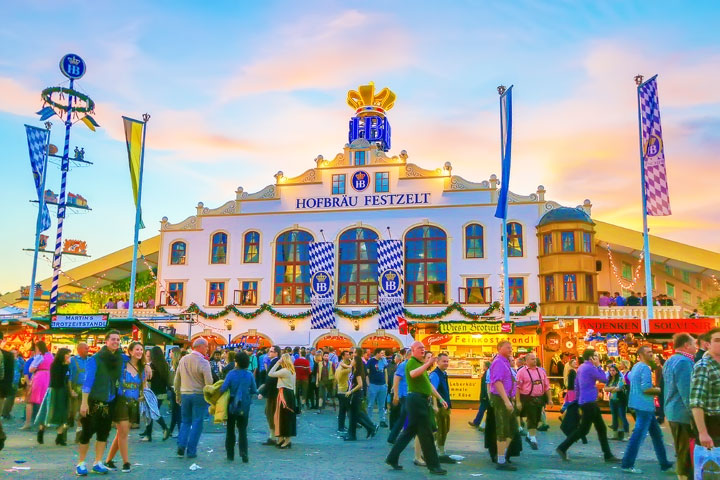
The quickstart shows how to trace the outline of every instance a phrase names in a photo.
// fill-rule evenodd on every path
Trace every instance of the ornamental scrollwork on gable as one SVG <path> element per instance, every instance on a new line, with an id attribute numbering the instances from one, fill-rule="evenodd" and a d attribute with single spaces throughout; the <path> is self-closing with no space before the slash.
<path id="1" fill-rule="evenodd" d="M 511 190 L 508 194 L 508 203 L 533 203 L 538 201 L 538 196 L 535 192 L 529 195 L 522 195 L 514 193 Z"/>
<path id="2" fill-rule="evenodd" d="M 452 175 L 450 182 L 450 190 L 487 190 L 491 189 L 489 181 L 486 180 L 481 182 L 472 182 L 461 177 L 457 175 Z"/>
<path id="3" fill-rule="evenodd" d="M 161 225 L 161 230 L 166 231 L 175 231 L 190 230 L 194 230 L 198 228 L 198 220 L 196 216 L 190 216 L 181 222 L 174 224 L 164 221 Z"/>
<path id="4" fill-rule="evenodd" d="M 317 181 L 316 171 L 314 168 L 308 170 L 302 174 L 298 176 L 290 178 L 286 178 L 282 183 L 284 185 L 300 184 L 309 183 L 313 183 Z"/>
<path id="5" fill-rule="evenodd" d="M 231 215 L 236 213 L 235 209 L 236 209 L 236 200 L 231 200 L 219 207 L 214 209 L 209 209 L 211 208 L 204 207 L 202 211 L 202 215 Z"/>
<path id="6" fill-rule="evenodd" d="M 345 166 L 349 166 L 349 163 L 346 159 L 343 153 L 338 153 L 333 160 L 325 160 L 322 155 L 318 155 L 315 160 L 318 168 L 327 168 Z"/>
<path id="7" fill-rule="evenodd" d="M 238 200 L 263 200 L 276 199 L 276 189 L 275 185 L 268 185 L 260 191 L 253 193 L 242 192 L 239 196 Z"/>
<path id="8" fill-rule="evenodd" d="M 443 175 L 442 169 L 430 170 L 422 168 L 412 163 L 408 163 L 405 167 L 405 173 L 404 178 L 431 178 L 442 177 Z"/>

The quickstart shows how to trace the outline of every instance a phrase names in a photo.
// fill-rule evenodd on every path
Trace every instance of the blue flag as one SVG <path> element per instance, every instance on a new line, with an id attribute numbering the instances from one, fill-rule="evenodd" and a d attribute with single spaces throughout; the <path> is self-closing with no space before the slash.
<path id="1" fill-rule="evenodd" d="M 49 139 L 49 130 L 39 128 L 31 126 L 25 125 L 27 134 L 30 158 L 34 181 L 38 197 L 38 201 L 42 202 L 44 193 L 43 190 L 43 179 L 47 164 L 46 158 Z M 41 224 L 40 231 L 43 232 L 50 228 L 51 224 L 50 214 L 47 206 L 44 202 L 41 214 Z"/>
<path id="2" fill-rule="evenodd" d="M 36 113 L 41 116 L 40 117 L 40 121 L 43 121 L 51 117 L 57 113 L 51 107 L 47 106 L 42 109 Z"/>
<path id="3" fill-rule="evenodd" d="M 495 217 L 500 218 L 507 218 L 507 210 L 511 162 L 512 124 L 512 100 L 511 96 L 513 87 L 511 86 L 501 95 L 500 102 L 501 124 L 501 152 L 502 162 L 501 185 Z"/>

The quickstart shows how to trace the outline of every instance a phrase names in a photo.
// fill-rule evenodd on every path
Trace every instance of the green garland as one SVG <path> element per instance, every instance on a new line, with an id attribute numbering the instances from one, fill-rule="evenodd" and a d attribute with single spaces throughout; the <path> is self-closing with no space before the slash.
<path id="1" fill-rule="evenodd" d="M 84 106 L 76 105 L 72 107 L 72 112 L 85 113 L 93 113 L 95 105 L 93 100 L 85 94 L 76 90 L 62 87 L 51 87 L 44 89 L 41 93 L 41 98 L 43 102 L 63 111 L 67 111 L 68 107 L 66 104 L 61 104 L 52 100 L 52 93 L 59 93 L 65 95 L 72 96 L 86 103 Z"/>
<path id="2" fill-rule="evenodd" d="M 197 304 L 193 303 L 182 313 L 196 313 L 200 316 L 207 319 L 217 319 L 232 313 L 247 320 L 255 318 L 263 312 L 267 312 L 275 317 L 287 320 L 308 318 L 311 314 L 311 310 L 300 312 L 296 314 L 287 314 L 280 312 L 269 304 L 264 303 L 256 310 L 248 313 L 242 312 L 233 305 L 229 305 L 217 313 L 207 313 L 200 309 Z M 404 313 L 408 318 L 416 320 L 435 320 L 445 317 L 454 311 L 458 312 L 466 318 L 476 320 L 502 308 L 499 302 L 492 303 L 484 312 L 477 314 L 469 312 L 460 304 L 455 302 L 439 312 L 425 315 L 413 313 L 404 308 Z M 334 313 L 343 318 L 350 319 L 367 319 L 379 313 L 379 307 L 372 309 L 357 315 L 334 307 Z M 537 310 L 537 304 L 533 302 L 518 312 L 511 312 L 511 316 L 524 316 Z M 156 310 L 161 313 L 169 314 L 164 307 L 160 306 Z"/>

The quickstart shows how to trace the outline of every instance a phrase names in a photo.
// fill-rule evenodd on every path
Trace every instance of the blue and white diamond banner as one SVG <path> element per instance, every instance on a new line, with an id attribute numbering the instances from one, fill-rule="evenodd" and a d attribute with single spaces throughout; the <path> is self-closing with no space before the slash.
<path id="1" fill-rule="evenodd" d="M 403 275 L 403 245 L 401 240 L 378 240 L 379 297 L 378 301 L 379 315 L 379 329 L 399 329 L 398 317 L 403 315 L 404 302 Z"/>
<path id="2" fill-rule="evenodd" d="M 330 329 L 337 328 L 337 323 L 334 314 L 334 244 L 330 242 L 310 242 L 309 247 L 309 260 L 311 279 L 311 329 Z"/>
<path id="3" fill-rule="evenodd" d="M 30 158 L 34 182 L 38 197 L 38 202 L 42 202 L 44 194 L 43 189 L 44 182 L 43 179 L 46 173 L 47 161 L 46 157 L 47 153 L 49 137 L 49 130 L 26 125 L 26 129 Z M 40 232 L 47 230 L 51 225 L 50 213 L 47 206 L 44 202 L 41 213 Z"/>

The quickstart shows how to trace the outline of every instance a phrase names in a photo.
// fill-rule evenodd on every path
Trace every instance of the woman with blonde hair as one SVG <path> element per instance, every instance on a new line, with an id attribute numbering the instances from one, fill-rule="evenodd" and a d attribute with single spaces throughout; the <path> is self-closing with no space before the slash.
<path id="1" fill-rule="evenodd" d="M 276 444 L 278 448 L 282 449 L 291 448 L 292 445 L 290 437 L 296 436 L 295 388 L 296 382 L 296 376 L 293 358 L 289 353 L 284 353 L 281 358 L 267 374 L 271 377 L 277 378 L 277 386 L 278 390 L 275 414 L 275 436 L 277 437 Z"/>

